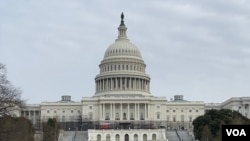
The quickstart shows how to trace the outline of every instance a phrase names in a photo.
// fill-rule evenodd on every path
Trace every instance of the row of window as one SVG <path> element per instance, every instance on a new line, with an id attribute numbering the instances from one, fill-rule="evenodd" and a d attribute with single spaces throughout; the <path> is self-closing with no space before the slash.
<path id="1" fill-rule="evenodd" d="M 177 122 L 177 117 L 176 116 L 172 116 L 172 120 L 173 122 Z M 180 120 L 182 122 L 186 121 L 184 119 L 184 115 L 181 115 Z M 193 120 L 193 116 L 189 116 L 189 122 L 192 122 Z M 170 116 L 167 116 L 167 121 L 170 121 Z"/>
<path id="2" fill-rule="evenodd" d="M 178 110 L 172 110 L 172 112 L 176 112 Z M 170 110 L 166 110 L 166 112 L 170 112 Z M 199 110 L 195 110 L 195 112 L 199 112 Z M 181 110 L 181 112 L 184 112 L 184 110 Z M 192 112 L 192 110 L 189 110 L 189 112 Z M 193 111 L 194 111 L 194 110 L 193 109 Z"/>
<path id="3" fill-rule="evenodd" d="M 126 50 L 122 49 L 118 49 L 120 50 L 116 49 L 114 50 L 109 51 L 107 55 L 111 55 L 116 54 L 114 55 L 118 54 L 122 54 L 126 53 L 127 55 L 127 53 L 132 54 L 137 54 L 139 53 L 135 50 L 130 50 L 124 49 Z"/>
<path id="4" fill-rule="evenodd" d="M 119 70 L 117 71 L 122 70 L 122 71 L 125 70 L 136 71 L 145 72 L 144 67 L 141 65 L 104 65 L 106 66 L 102 66 L 101 70 L 102 72 L 111 71 L 115 71 Z"/>
<path id="5" fill-rule="evenodd" d="M 115 141 L 119 141 L 123 139 L 120 139 L 120 136 L 121 135 L 117 134 L 115 136 Z M 124 136 L 124 140 L 127 141 L 131 138 L 131 136 L 130 138 L 128 134 L 125 134 Z M 138 141 L 138 134 L 134 134 L 133 138 L 135 138 L 132 140 L 137 141 Z M 98 134 L 97 137 L 97 141 L 102 141 L 102 138 L 100 134 Z M 147 134 L 143 134 L 142 139 L 143 137 L 143 141 L 147 141 Z M 110 136 L 110 134 L 107 134 L 106 137 L 106 141 L 111 141 Z M 152 140 L 156 140 L 156 134 L 152 134 Z"/>
<path id="6" fill-rule="evenodd" d="M 47 113 L 50 113 L 50 111 L 54 112 L 55 114 L 60 111 L 58 110 L 59 111 L 55 110 L 54 111 L 52 110 L 47 110 Z M 74 113 L 74 110 L 69 111 L 72 113 Z M 63 110 L 62 113 L 65 113 L 65 110 Z M 77 113 L 80 113 L 80 110 L 78 110 Z"/>

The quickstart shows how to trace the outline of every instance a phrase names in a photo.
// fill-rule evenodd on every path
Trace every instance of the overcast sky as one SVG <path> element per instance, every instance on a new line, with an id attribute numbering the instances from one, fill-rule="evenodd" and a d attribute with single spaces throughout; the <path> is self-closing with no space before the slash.
<path id="1" fill-rule="evenodd" d="M 0 0 L 0 62 L 6 64 L 8 71 L 8 78 L 14 85 L 22 90 L 22 97 L 30 104 L 38 104 L 44 101 L 59 101 L 62 95 L 71 95 L 73 101 L 79 101 L 84 97 L 92 97 L 95 92 L 95 77 L 99 72 L 99 65 L 104 56 L 105 50 L 116 40 L 118 33 L 117 28 L 120 22 L 120 13 L 124 12 L 128 38 L 138 47 L 147 66 L 146 71 L 151 77 L 151 94 L 155 96 L 163 96 L 170 100 L 175 94 L 184 95 L 184 99 L 191 101 L 203 101 L 207 103 L 215 103 L 222 102 L 232 97 L 250 96 L 250 0 L 184 0 L 180 1 L 174 0 L 148 0 L 128 1 L 64 0 Z"/>

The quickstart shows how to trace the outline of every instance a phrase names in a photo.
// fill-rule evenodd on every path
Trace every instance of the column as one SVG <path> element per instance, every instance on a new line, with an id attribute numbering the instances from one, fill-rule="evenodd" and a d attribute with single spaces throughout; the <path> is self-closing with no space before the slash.
<path id="1" fill-rule="evenodd" d="M 144 108 L 145 111 L 144 116 L 144 120 L 146 120 L 146 114 L 147 116 L 146 109 L 146 102 L 145 105 L 145 110 Z"/>
<path id="2" fill-rule="evenodd" d="M 110 108 L 109 111 L 109 118 L 111 121 L 112 117 L 112 103 L 108 104 L 110 105 L 109 108 Z"/>
<path id="3" fill-rule="evenodd" d="M 128 102 L 128 109 L 127 120 L 131 119 L 130 118 L 130 117 L 129 114 L 130 116 L 129 111 L 129 107 L 130 109 L 129 104 Z"/>
<path id="4" fill-rule="evenodd" d="M 131 91 L 131 76 L 129 79 L 129 88 Z"/>
<path id="5" fill-rule="evenodd" d="M 116 86 L 115 84 L 116 88 L 115 88 L 117 91 L 118 87 L 118 78 L 116 78 Z"/>
<path id="6" fill-rule="evenodd" d="M 105 114 L 104 116 L 105 111 L 104 113 L 105 104 L 102 104 L 102 119 L 105 120 Z"/>
<path id="7" fill-rule="evenodd" d="M 102 81 L 102 91 L 104 91 L 105 90 L 105 86 L 104 79 Z"/>
<path id="8" fill-rule="evenodd" d="M 150 108 L 151 110 L 150 105 L 151 104 L 148 104 L 148 119 L 151 119 L 151 113 Z"/>
<path id="9" fill-rule="evenodd" d="M 99 103 L 99 120 L 103 119 L 102 118 L 102 105 L 103 104 Z"/>
<path id="10" fill-rule="evenodd" d="M 113 119 L 111 120 L 115 120 L 115 103 L 112 103 L 112 115 Z"/>
<path id="11" fill-rule="evenodd" d="M 35 116 L 36 112 L 34 110 L 33 112 L 33 121 L 35 126 L 36 122 L 36 114 Z"/>
<path id="12" fill-rule="evenodd" d="M 111 85 L 110 89 L 113 90 L 113 78 L 111 78 L 111 83 L 110 81 Z"/>
<path id="13" fill-rule="evenodd" d="M 138 120 L 140 120 L 140 112 L 139 114 L 140 110 L 139 107 L 140 109 L 140 104 L 138 102 L 138 106 L 137 109 L 138 107 L 137 116 Z"/>
<path id="14" fill-rule="evenodd" d="M 143 83 L 142 88 L 144 92 L 145 90 L 145 80 L 143 80 Z"/>
<path id="15" fill-rule="evenodd" d="M 30 111 L 28 111 L 29 113 L 29 120 L 31 120 Z"/>
<path id="16" fill-rule="evenodd" d="M 120 103 L 120 120 L 122 120 L 122 103 Z"/>
<path id="17" fill-rule="evenodd" d="M 100 80 L 98 80 L 98 91 L 100 92 L 101 89 Z"/>
<path id="18" fill-rule="evenodd" d="M 134 103 L 134 120 L 136 120 L 136 103 Z"/>
<path id="19" fill-rule="evenodd" d="M 124 84 L 125 82 L 124 86 L 126 91 L 127 87 L 127 79 L 129 79 L 125 77 L 124 80 L 125 78 L 124 82 L 125 80 Z"/>

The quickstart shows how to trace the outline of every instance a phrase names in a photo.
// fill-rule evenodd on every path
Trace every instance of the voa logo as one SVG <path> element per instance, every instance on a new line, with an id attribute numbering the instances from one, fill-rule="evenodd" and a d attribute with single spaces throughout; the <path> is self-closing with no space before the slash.
<path id="1" fill-rule="evenodd" d="M 227 135 L 229 136 L 233 135 L 234 136 L 246 136 L 246 133 L 244 129 L 239 129 L 241 130 L 237 129 L 226 129 Z"/>

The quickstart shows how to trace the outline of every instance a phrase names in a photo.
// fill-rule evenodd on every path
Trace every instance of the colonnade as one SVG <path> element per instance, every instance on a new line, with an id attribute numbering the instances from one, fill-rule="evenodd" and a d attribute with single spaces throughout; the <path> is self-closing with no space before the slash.
<path id="1" fill-rule="evenodd" d="M 125 77 L 117 77 L 113 78 L 106 78 L 98 80 L 96 80 L 96 92 L 108 91 L 115 90 L 137 90 L 149 92 L 150 90 L 150 86 L 149 88 L 150 81 L 146 79 L 141 78 Z"/>
<path id="2" fill-rule="evenodd" d="M 41 114 L 39 113 L 42 111 L 38 110 L 26 110 L 21 112 L 21 116 L 26 118 L 30 120 L 33 124 L 34 125 L 38 124 L 38 123 L 40 119 Z"/>
<path id="3" fill-rule="evenodd" d="M 150 104 L 146 103 L 100 103 L 99 106 L 99 120 L 145 120 L 150 119 L 151 108 Z"/>

